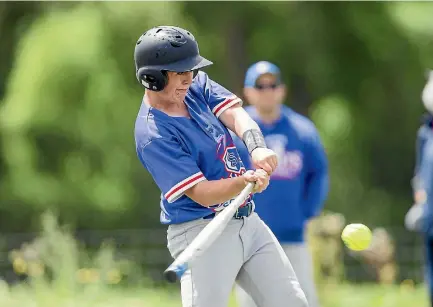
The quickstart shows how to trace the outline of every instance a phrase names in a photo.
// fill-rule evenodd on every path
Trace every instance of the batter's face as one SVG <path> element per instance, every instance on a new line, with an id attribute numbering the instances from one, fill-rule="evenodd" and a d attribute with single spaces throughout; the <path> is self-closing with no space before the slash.
<path id="1" fill-rule="evenodd" d="M 244 88 L 244 94 L 250 104 L 254 105 L 258 109 L 263 112 L 272 112 L 276 110 L 283 102 L 285 98 L 286 94 L 286 90 L 284 85 L 278 83 L 278 80 L 276 76 L 271 74 L 264 74 L 257 79 L 255 87 L 251 88 Z"/>
<path id="2" fill-rule="evenodd" d="M 168 81 L 166 86 L 160 93 L 165 100 L 175 103 L 180 103 L 184 101 L 186 95 L 189 88 L 192 83 L 193 77 L 193 72 L 189 71 L 190 72 L 180 72 L 182 73 L 168 71 L 167 73 Z"/>

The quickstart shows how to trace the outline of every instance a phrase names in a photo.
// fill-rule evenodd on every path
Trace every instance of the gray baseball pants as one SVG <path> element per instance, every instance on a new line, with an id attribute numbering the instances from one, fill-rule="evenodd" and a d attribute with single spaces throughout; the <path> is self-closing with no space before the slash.
<path id="1" fill-rule="evenodd" d="M 223 232 L 205 252 L 190 266 L 181 279 L 182 307 L 227 307 L 232 290 L 235 283 L 239 284 L 252 298 L 258 307 L 308 307 L 305 295 L 301 288 L 291 265 L 281 246 L 273 234 L 255 212 L 248 217 L 231 220 Z M 167 232 L 168 248 L 173 258 L 178 256 L 211 220 L 200 219 L 180 224 L 170 225 Z"/>
<path id="2" fill-rule="evenodd" d="M 304 243 L 295 243 L 291 244 L 282 244 L 283 249 L 290 261 L 292 265 L 301 286 L 306 296 L 309 306 L 310 307 L 320 307 L 319 302 L 314 281 L 313 263 L 311 255 L 307 245 Z M 240 307 L 254 307 L 256 306 L 252 298 L 241 288 L 237 285 L 236 290 L 236 295 Z"/>

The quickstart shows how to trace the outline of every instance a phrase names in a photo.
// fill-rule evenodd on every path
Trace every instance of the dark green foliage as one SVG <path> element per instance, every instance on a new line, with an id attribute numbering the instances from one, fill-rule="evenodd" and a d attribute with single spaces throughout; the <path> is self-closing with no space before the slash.
<path id="1" fill-rule="evenodd" d="M 390 3 L 229 2 L 139 2 L 135 3 L 105 2 L 89 3 L 83 2 L 71 4 L 46 3 L 42 6 L 10 4 L 0 6 L 0 15 L 6 9 L 18 12 L 19 17 L 3 19 L 0 25 L 0 80 L 8 79 L 0 88 L 0 231 L 24 231 L 38 228 L 39 214 L 47 209 L 56 209 L 62 219 L 82 229 L 139 228 L 159 225 L 159 193 L 150 176 L 144 171 L 135 155 L 133 132 L 135 118 L 143 92 L 136 80 L 133 62 L 133 50 L 136 39 L 147 29 L 155 25 L 172 24 L 190 29 L 199 41 L 201 53 L 216 63 L 207 70 L 212 78 L 241 96 L 245 70 L 252 62 L 264 59 L 276 62 L 282 69 L 291 95 L 286 103 L 314 120 L 323 138 L 331 163 L 331 192 L 326 208 L 341 212 L 350 220 L 361 220 L 367 224 L 401 224 L 402 216 L 412 201 L 409 183 L 412 175 L 415 135 L 422 109 L 419 95 L 424 84 L 423 72 L 428 63 L 433 63 L 433 49 L 426 31 L 433 23 L 427 18 L 410 28 L 413 12 L 433 12 L 432 4 Z M 2 88 L 7 89 L 2 99 Z"/>

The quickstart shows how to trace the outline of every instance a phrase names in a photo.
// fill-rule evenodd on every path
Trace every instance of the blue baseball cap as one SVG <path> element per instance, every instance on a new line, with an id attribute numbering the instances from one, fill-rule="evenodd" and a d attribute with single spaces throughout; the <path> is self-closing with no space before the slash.
<path id="1" fill-rule="evenodd" d="M 274 64 L 270 62 L 266 61 L 259 61 L 249 67 L 246 73 L 244 84 L 245 87 L 254 87 L 256 84 L 257 79 L 261 76 L 265 74 L 271 74 L 276 76 L 278 82 L 281 83 L 281 73 L 279 68 Z"/>

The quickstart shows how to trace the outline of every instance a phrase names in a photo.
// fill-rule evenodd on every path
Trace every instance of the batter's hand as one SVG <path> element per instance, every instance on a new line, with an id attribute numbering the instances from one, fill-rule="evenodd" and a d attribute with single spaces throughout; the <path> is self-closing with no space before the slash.
<path id="1" fill-rule="evenodd" d="M 254 185 L 253 193 L 260 193 L 263 191 L 268 187 L 270 178 L 267 172 L 266 173 L 263 169 L 259 169 L 255 171 L 250 170 L 243 174 L 244 179 L 246 183 L 253 182 L 255 182 L 255 187 Z"/>
<path id="2" fill-rule="evenodd" d="M 252 161 L 254 165 L 257 169 L 262 169 L 264 170 L 270 175 L 274 172 L 278 164 L 278 161 L 276 153 L 270 149 L 266 148 L 257 148 L 252 151 L 251 155 Z"/>

